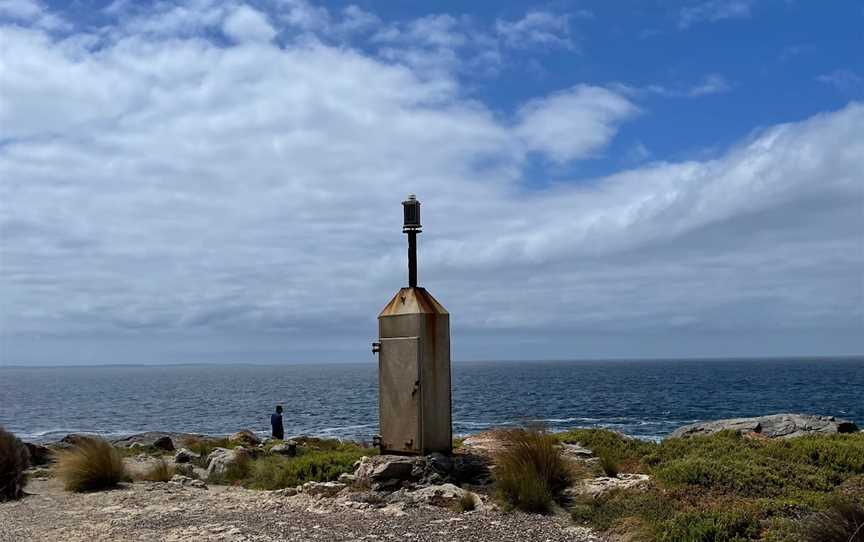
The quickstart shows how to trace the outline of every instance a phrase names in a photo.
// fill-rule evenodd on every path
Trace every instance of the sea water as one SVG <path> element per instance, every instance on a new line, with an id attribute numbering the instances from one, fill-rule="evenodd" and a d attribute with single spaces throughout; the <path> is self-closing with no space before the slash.
<path id="1" fill-rule="evenodd" d="M 788 412 L 834 415 L 849 419 L 864 427 L 864 357 L 755 360 L 544 361 L 453 363 L 453 433 L 467 434 L 494 427 L 539 422 L 554 430 L 582 427 L 608 428 L 641 438 L 658 439 L 682 425 L 704 420 Z M 267 434 L 269 415 L 276 404 L 283 404 L 286 435 L 306 434 L 367 440 L 377 433 L 377 366 L 373 363 L 338 364 L 128 366 L 24 368 L 0 367 L 0 425 L 29 440 L 51 441 L 73 432 L 97 433 L 112 437 L 153 430 L 225 435 L 246 427 Z"/>

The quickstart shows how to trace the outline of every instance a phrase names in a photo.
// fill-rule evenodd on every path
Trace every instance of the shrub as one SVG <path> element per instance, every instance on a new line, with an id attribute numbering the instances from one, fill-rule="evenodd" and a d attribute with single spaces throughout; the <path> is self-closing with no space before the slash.
<path id="1" fill-rule="evenodd" d="M 800 527 L 801 542 L 864 542 L 864 506 L 861 502 L 839 497 L 832 500 L 827 508 L 809 516 L 802 520 Z"/>
<path id="2" fill-rule="evenodd" d="M 100 490 L 114 487 L 121 482 L 129 479 L 122 461 L 120 453 L 107 441 L 97 438 L 82 439 L 76 447 L 70 450 L 62 452 L 58 455 L 57 472 L 63 482 L 66 490 L 78 492 Z"/>
<path id="3" fill-rule="evenodd" d="M 496 456 L 494 474 L 500 496 L 506 504 L 531 512 L 547 512 L 553 502 L 570 481 L 570 474 L 556 438 L 537 428 L 518 428 L 499 431 L 499 439 L 502 443 L 502 450 Z"/>
<path id="4" fill-rule="evenodd" d="M 589 449 L 596 455 L 600 457 L 606 457 L 628 467 L 628 472 L 637 472 L 645 470 L 642 464 L 645 456 L 653 452 L 658 447 L 656 443 L 630 438 L 613 431 L 602 429 L 575 429 L 555 435 L 561 442 L 578 444 Z"/>
<path id="5" fill-rule="evenodd" d="M 620 468 L 617 460 L 611 455 L 601 455 L 599 458 L 599 463 L 604 474 L 609 477 L 615 478 L 618 476 Z"/>
<path id="6" fill-rule="evenodd" d="M 475 510 L 476 506 L 475 498 L 473 494 L 469 492 L 464 492 L 460 497 L 453 505 L 453 509 L 457 512 L 461 513 Z"/>
<path id="7" fill-rule="evenodd" d="M 288 458 L 276 456 L 265 457 L 252 463 L 246 485 L 253 488 L 270 490 L 297 486 L 309 481 L 335 481 L 342 473 L 349 473 L 353 471 L 353 465 L 364 453 L 360 451 L 323 451 L 321 452 L 308 452 L 295 458 Z"/>
<path id="8" fill-rule="evenodd" d="M 26 482 L 25 472 L 29 463 L 29 454 L 25 445 L 11 433 L 0 427 L 0 502 L 21 498 Z"/>
<path id="9" fill-rule="evenodd" d="M 761 524 L 759 518 L 752 510 L 697 510 L 679 514 L 661 524 L 657 536 L 658 542 L 741 542 L 760 539 Z"/>
<path id="10" fill-rule="evenodd" d="M 144 481 L 159 482 L 167 482 L 171 480 L 176 473 L 175 467 L 164 460 L 161 457 L 154 465 L 149 468 L 141 475 L 139 479 Z"/>
<path id="11" fill-rule="evenodd" d="M 650 488 L 646 491 L 633 489 L 625 490 L 613 490 L 594 497 L 584 497 L 575 503 L 571 511 L 571 518 L 578 523 L 587 523 L 600 530 L 607 530 L 618 524 L 635 518 L 642 522 L 656 523 L 667 519 L 673 515 L 677 506 L 673 499 L 663 493 L 656 488 Z"/>

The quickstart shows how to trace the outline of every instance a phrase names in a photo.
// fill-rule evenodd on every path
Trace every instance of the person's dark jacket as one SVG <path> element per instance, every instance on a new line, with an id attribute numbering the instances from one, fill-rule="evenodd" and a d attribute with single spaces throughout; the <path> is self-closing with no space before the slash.
<path id="1" fill-rule="evenodd" d="M 284 439 L 284 432 L 282 415 L 278 413 L 271 414 L 271 419 L 272 435 L 274 439 Z"/>

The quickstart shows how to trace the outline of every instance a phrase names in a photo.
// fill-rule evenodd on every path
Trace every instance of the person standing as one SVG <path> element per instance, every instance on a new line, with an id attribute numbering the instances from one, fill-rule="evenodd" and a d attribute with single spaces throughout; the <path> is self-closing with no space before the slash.
<path id="1" fill-rule="evenodd" d="M 275 408 L 275 413 L 271 414 L 270 420 L 271 420 L 272 433 L 272 437 L 275 439 L 284 440 L 284 431 L 282 415 L 283 409 L 281 405 L 277 405 Z"/>

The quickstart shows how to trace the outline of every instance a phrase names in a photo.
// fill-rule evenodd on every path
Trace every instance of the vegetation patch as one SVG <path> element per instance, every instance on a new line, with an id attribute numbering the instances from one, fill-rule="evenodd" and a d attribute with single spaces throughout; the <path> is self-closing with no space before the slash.
<path id="1" fill-rule="evenodd" d="M 785 440 L 773 440 L 753 438 L 730 432 L 680 439 L 668 439 L 660 443 L 639 442 L 605 430 L 579 430 L 557 435 L 563 442 L 577 442 L 593 450 L 600 459 L 601 466 L 610 458 L 619 462 L 623 472 L 644 472 L 654 476 L 654 484 L 647 490 L 612 491 L 597 497 L 577 501 L 572 508 L 572 517 L 577 523 L 589 524 L 603 531 L 624 532 L 629 540 L 642 540 L 694 542 L 725 541 L 808 542 L 841 540 L 858 542 L 859 514 L 864 508 L 864 434 L 818 435 Z M 840 534 L 820 538 L 814 533 L 829 532 L 827 525 L 833 526 Z"/>
<path id="2" fill-rule="evenodd" d="M 25 471 L 29 464 L 29 454 L 25 445 L 13 434 L 0 427 L 0 502 L 8 500 L 18 499 L 22 496 L 26 481 Z"/>
<path id="3" fill-rule="evenodd" d="M 151 466 L 140 475 L 139 479 L 143 481 L 160 482 L 167 482 L 171 480 L 176 473 L 176 468 L 161 457 L 155 464 Z"/>
<path id="4" fill-rule="evenodd" d="M 540 428 L 529 427 L 500 430 L 498 435 L 503 449 L 496 455 L 494 474 L 500 499 L 507 505 L 527 511 L 544 513 L 549 511 L 551 506 L 571 481 L 571 472 L 567 463 L 562 454 L 556 438 Z"/>
<path id="5" fill-rule="evenodd" d="M 230 466 L 223 475 L 211 477 L 208 481 L 215 484 L 238 484 L 252 489 L 271 490 L 297 486 L 310 481 L 335 481 L 342 473 L 351 473 L 355 462 L 364 456 L 377 454 L 377 450 L 363 447 L 359 444 L 332 439 L 305 438 L 294 440 L 299 443 L 296 457 L 287 457 L 279 455 L 264 455 L 256 459 L 252 459 L 245 456 L 235 465 Z"/>
<path id="6" fill-rule="evenodd" d="M 110 443 L 100 438 L 88 438 L 80 441 L 75 448 L 59 453 L 56 469 L 58 476 L 62 479 L 66 490 L 77 492 L 94 491 L 116 487 L 121 482 L 129 480 L 120 452 Z"/>

